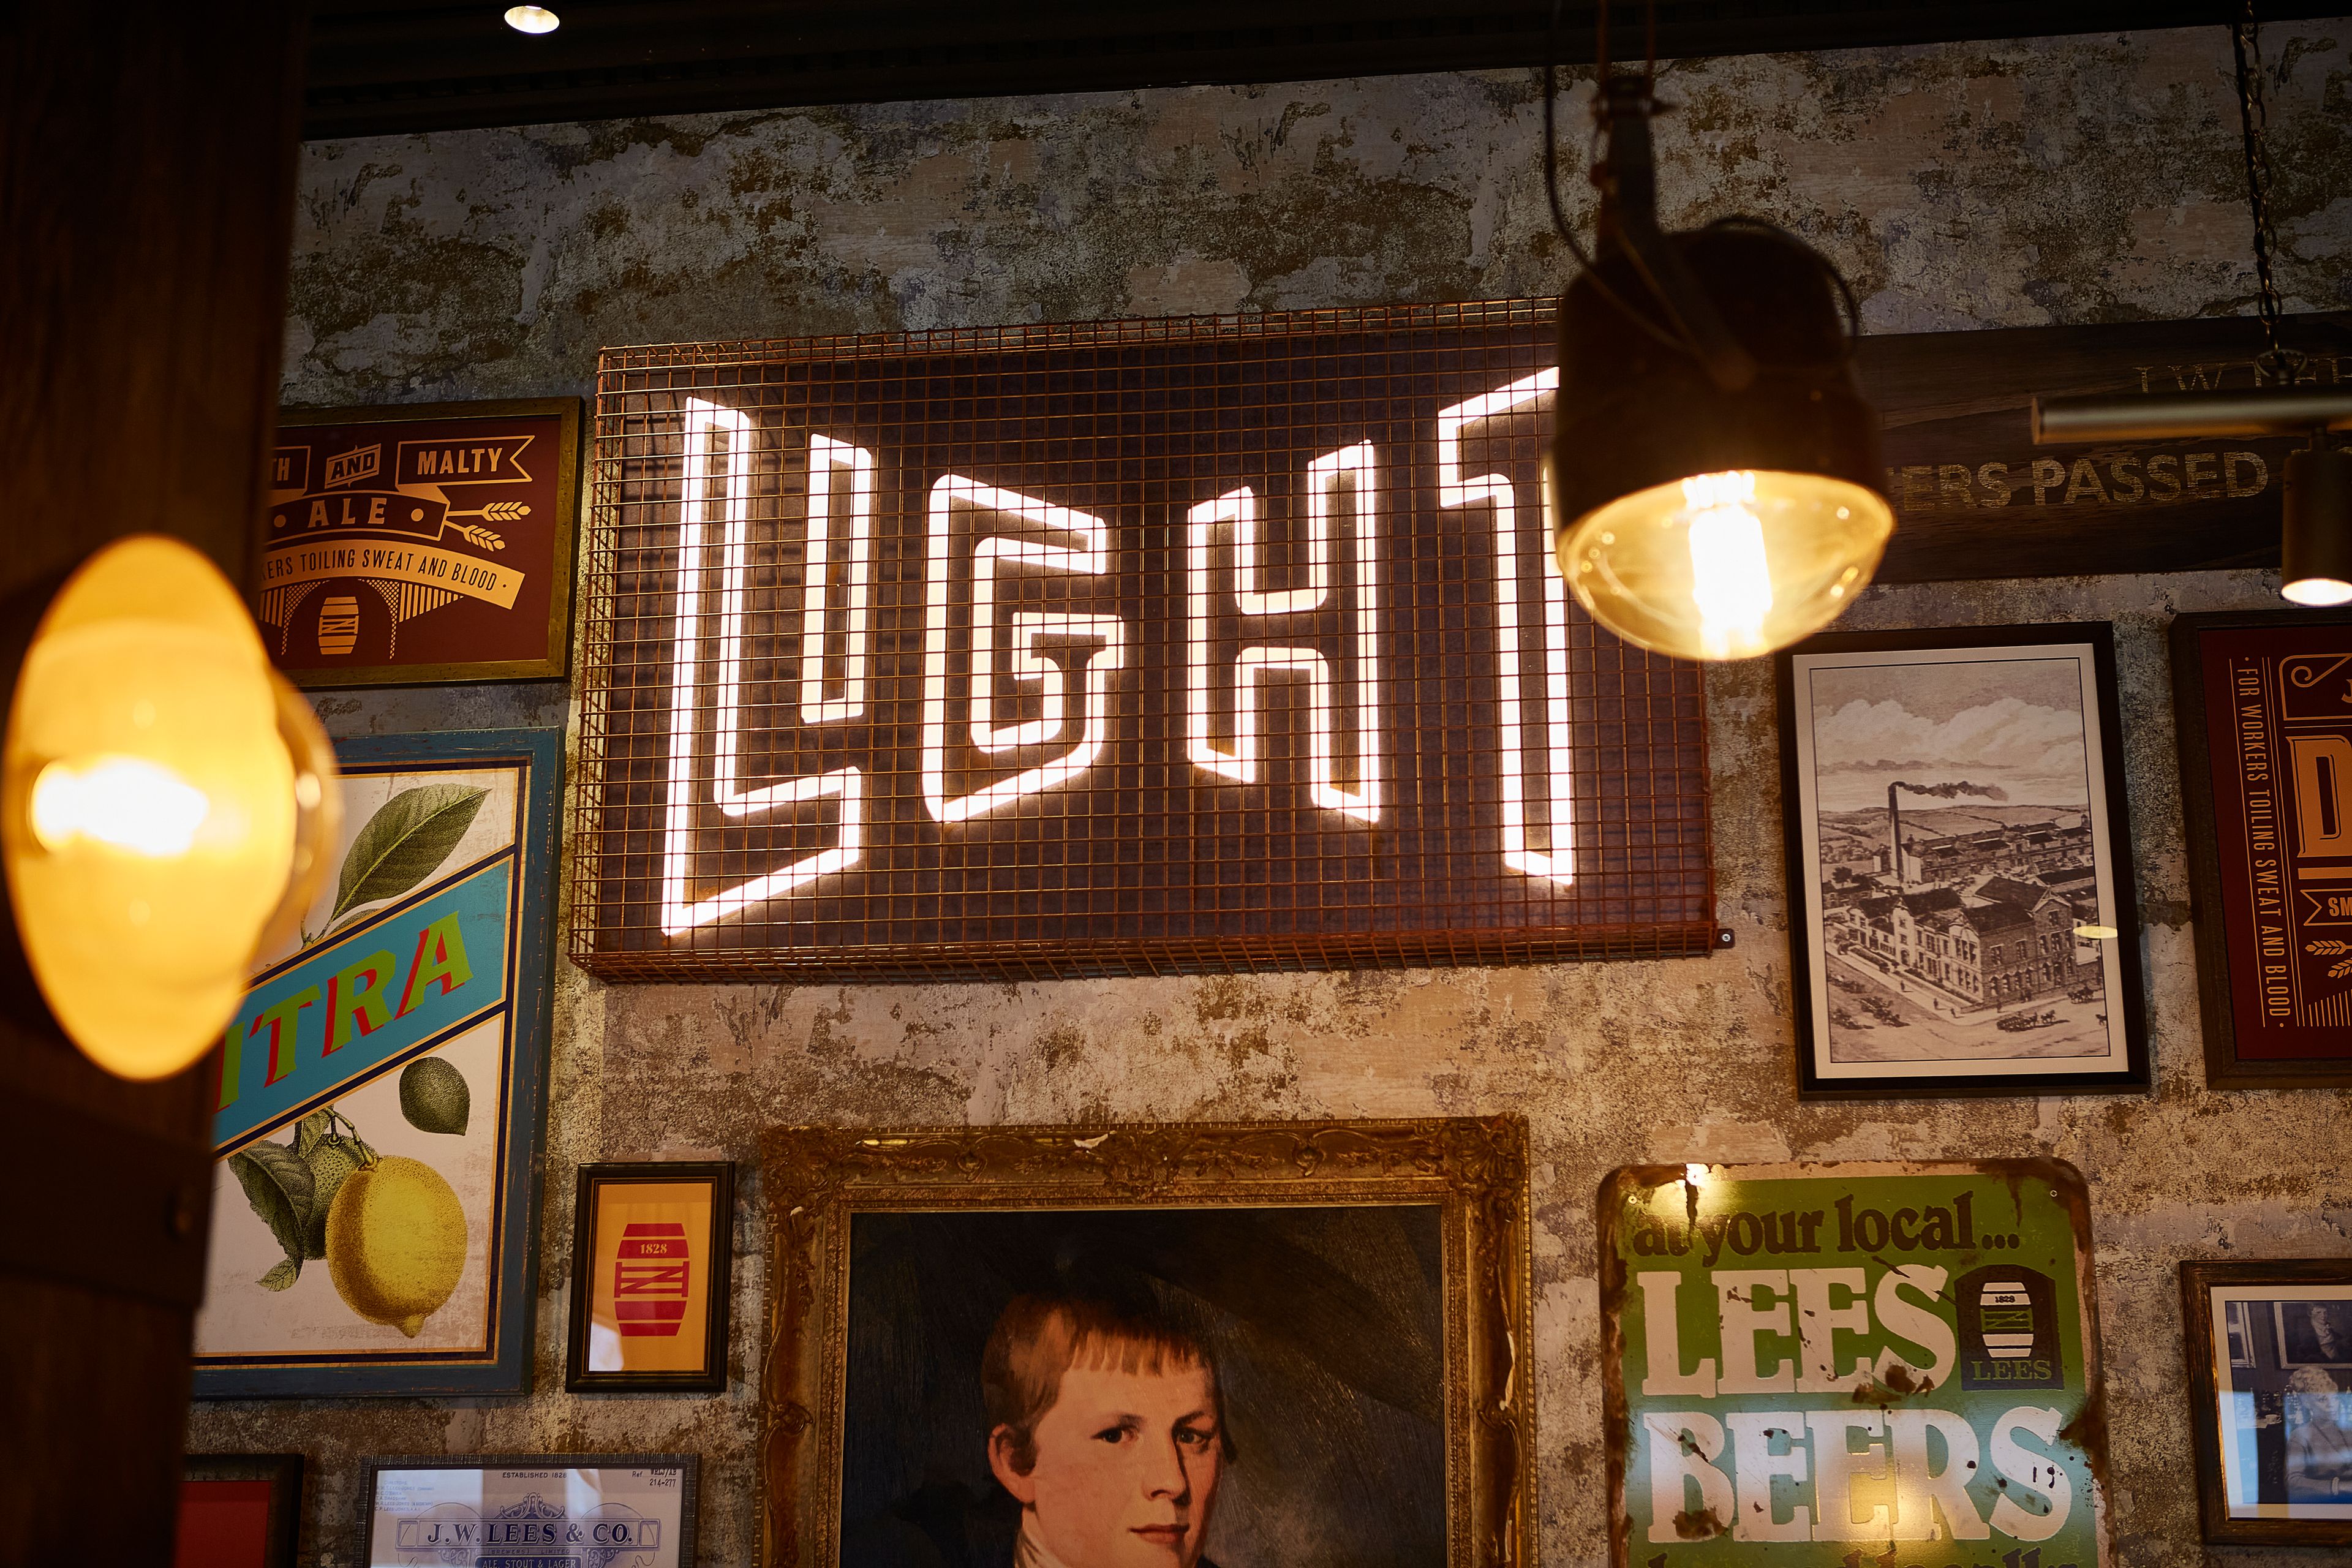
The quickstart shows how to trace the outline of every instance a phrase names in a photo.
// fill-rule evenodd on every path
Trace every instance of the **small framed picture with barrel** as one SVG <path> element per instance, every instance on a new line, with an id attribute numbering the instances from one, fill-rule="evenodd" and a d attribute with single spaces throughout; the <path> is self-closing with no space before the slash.
<path id="1" fill-rule="evenodd" d="M 720 1392 L 726 1387 L 734 1170 L 731 1163 L 650 1163 L 583 1164 L 578 1173 L 566 1387 L 574 1392 L 614 1391 Z"/>

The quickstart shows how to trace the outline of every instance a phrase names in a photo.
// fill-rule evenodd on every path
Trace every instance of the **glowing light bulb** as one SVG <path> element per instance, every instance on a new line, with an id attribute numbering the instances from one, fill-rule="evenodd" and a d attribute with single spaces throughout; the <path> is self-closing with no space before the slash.
<path id="1" fill-rule="evenodd" d="M 1708 1165 L 1699 1163 L 1685 1163 L 1685 1182 L 1693 1187 L 1705 1187 L 1711 1181 L 1711 1173 Z"/>
<path id="2" fill-rule="evenodd" d="M 1681 481 L 1684 503 L 1691 512 L 1687 538 L 1693 577 L 1692 598 L 1698 610 L 1700 637 L 1709 658 L 1735 658 L 1732 648 L 1751 647 L 1762 638 L 1763 623 L 1774 602 L 1761 521 L 1753 510 L 1755 475 L 1741 471 L 1699 476 Z"/>
<path id="3" fill-rule="evenodd" d="M 509 7 L 503 14 L 503 19 L 509 27 L 525 34 L 542 35 L 555 31 L 561 25 L 560 17 L 551 10 L 536 5 L 520 5 Z"/>
<path id="4" fill-rule="evenodd" d="M 99 1066 L 125 1079 L 155 1079 L 183 1070 L 215 1043 L 243 993 L 252 958 L 264 941 L 299 917 L 323 876 L 340 806 L 331 752 L 307 703 L 275 673 L 237 593 L 205 556 L 175 540 L 143 535 L 117 542 L 85 563 L 51 601 L 24 657 L 0 749 L 0 846 L 18 941 L 49 1010 L 68 1037 Z"/>
<path id="5" fill-rule="evenodd" d="M 1863 486 L 1820 475 L 1759 469 L 1706 473 L 1635 491 L 1592 510 L 1557 535 L 1559 567 L 1575 595 L 1596 618 L 1628 642 L 1676 657 L 1711 661 L 1759 656 L 1802 638 L 1834 619 L 1871 579 L 1893 528 L 1893 513 L 1884 499 Z"/>
<path id="6" fill-rule="evenodd" d="M 67 851 L 79 837 L 151 858 L 171 858 L 187 853 L 211 813 L 211 799 L 167 766 L 138 756 L 101 755 L 79 769 L 67 761 L 50 762 L 37 776 L 30 797 L 30 817 L 36 838 L 52 853 Z"/>
<path id="7" fill-rule="evenodd" d="M 2352 602 L 2352 584 L 2333 577 L 2313 576 L 2284 583 L 2280 589 L 2282 596 L 2295 604 L 2310 606 L 2335 606 Z"/>

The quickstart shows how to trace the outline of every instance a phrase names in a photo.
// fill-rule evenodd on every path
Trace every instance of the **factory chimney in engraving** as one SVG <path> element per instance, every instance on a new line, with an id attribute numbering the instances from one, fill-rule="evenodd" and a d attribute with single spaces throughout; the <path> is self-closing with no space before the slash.
<path id="1" fill-rule="evenodd" d="M 1905 786 L 1900 782 L 1888 785 L 1887 795 L 1891 844 L 1891 868 L 1894 877 L 1895 892 L 1901 892 L 1905 886 L 1899 805 L 1897 792 Z"/>

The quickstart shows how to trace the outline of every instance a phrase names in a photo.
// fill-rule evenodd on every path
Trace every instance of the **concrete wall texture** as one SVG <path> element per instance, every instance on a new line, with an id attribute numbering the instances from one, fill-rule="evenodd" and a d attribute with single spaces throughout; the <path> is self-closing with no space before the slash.
<path id="1" fill-rule="evenodd" d="M 2182 1258 L 2341 1255 L 2352 1250 L 2352 1094 L 2205 1089 L 2163 628 L 2177 612 L 2276 604 L 2271 578 L 2235 573 L 1873 588 L 1847 617 L 1857 627 L 2110 619 L 2117 636 L 2158 1087 L 2150 1095 L 1799 1106 L 1795 1101 L 1774 702 L 1766 662 L 1720 666 L 1707 679 L 1720 910 L 1738 946 L 1712 959 L 1507 969 L 907 987 L 603 985 L 558 963 L 534 1394 L 521 1399 L 203 1404 L 191 1417 L 191 1449 L 303 1450 L 313 1475 L 302 1562 L 354 1563 L 358 1457 L 368 1452 L 688 1450 L 704 1455 L 703 1563 L 751 1564 L 763 1207 L 753 1178 L 740 1210 L 730 1388 L 719 1397 L 562 1394 L 572 1168 L 583 1160 L 722 1155 L 749 1162 L 763 1125 L 1527 1113 L 1533 1131 L 1541 1554 L 1552 1565 L 1606 1561 L 1593 1190 L 1605 1170 L 1633 1161 L 2058 1155 L 2091 1178 L 2112 1415 L 2111 1515 L 2121 1563 L 2313 1563 L 2311 1552 L 2207 1552 L 2198 1541 L 2176 1270 Z M 286 361 L 288 401 L 304 405 L 589 393 L 603 344 L 1542 294 L 1565 282 L 1565 254 L 1544 220 L 1534 73 L 1507 72 L 741 113 L 313 143 L 304 152 Z M 1662 186 L 1670 222 L 1750 210 L 1802 232 L 1848 271 L 1878 332 L 2168 318 L 2249 310 L 2253 292 L 2227 36 L 2216 29 L 1676 63 L 1663 69 Z M 2352 18 L 2268 28 L 2284 284 L 2293 310 L 2352 306 Z M 322 695 L 320 709 L 341 735 L 564 721 L 566 689 L 544 685 Z M 1563 121 L 1580 150 L 1584 86 Z"/>

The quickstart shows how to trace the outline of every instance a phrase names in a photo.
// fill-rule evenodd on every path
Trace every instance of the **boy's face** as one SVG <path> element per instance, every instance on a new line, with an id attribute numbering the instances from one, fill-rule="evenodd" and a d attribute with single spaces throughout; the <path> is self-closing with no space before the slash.
<path id="1" fill-rule="evenodd" d="M 1200 1558 L 1223 1459 L 1211 1377 L 1206 1368 L 1194 1365 L 1148 1372 L 1072 1365 L 1062 1376 L 1058 1398 L 1034 1429 L 1035 1464 L 1025 1477 L 1012 1469 L 1007 1454 L 1010 1432 L 1000 1426 L 990 1446 L 992 1468 L 1010 1492 L 1034 1513 L 1042 1545 L 1069 1568 L 1192 1568 Z"/>

